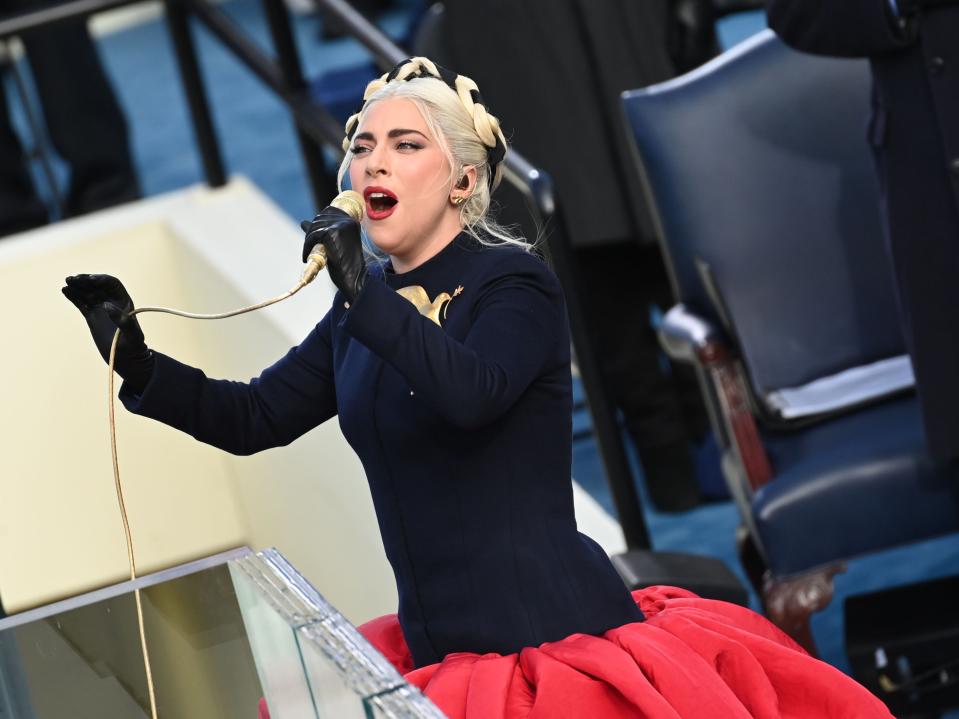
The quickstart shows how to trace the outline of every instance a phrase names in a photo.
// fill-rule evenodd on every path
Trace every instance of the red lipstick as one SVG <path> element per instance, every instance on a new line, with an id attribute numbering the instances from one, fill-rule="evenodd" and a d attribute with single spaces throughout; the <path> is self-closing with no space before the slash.
<path id="1" fill-rule="evenodd" d="M 381 220 L 393 214 L 398 203 L 398 199 L 393 192 L 383 187 L 375 186 L 366 187 L 363 194 L 366 205 L 366 215 L 371 220 Z"/>

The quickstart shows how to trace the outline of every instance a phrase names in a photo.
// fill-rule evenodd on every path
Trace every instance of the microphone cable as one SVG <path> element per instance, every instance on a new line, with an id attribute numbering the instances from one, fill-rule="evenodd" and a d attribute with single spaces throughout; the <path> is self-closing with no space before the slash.
<path id="1" fill-rule="evenodd" d="M 227 312 L 207 314 L 194 313 L 157 306 L 146 306 L 134 309 L 129 315 L 134 316 L 143 313 L 164 313 L 186 318 L 204 320 L 214 320 L 227 318 L 261 309 L 289 298 L 311 282 L 326 265 L 326 252 L 322 244 L 317 244 L 307 259 L 307 266 L 299 282 L 283 294 L 256 304 Z M 110 432 L 111 454 L 116 494 L 124 532 L 131 582 L 137 578 L 134 546 L 120 478 L 116 436 L 114 384 L 114 369 L 117 347 L 121 332 L 119 327 L 115 332 L 111 346 L 108 364 L 108 413 Z M 140 590 L 134 589 L 139 636 L 145 671 L 152 719 L 158 719 L 155 689 L 146 635 Z M 342 210 L 358 221 L 362 219 L 365 202 L 360 194 L 351 190 L 341 192 L 329 205 Z"/>

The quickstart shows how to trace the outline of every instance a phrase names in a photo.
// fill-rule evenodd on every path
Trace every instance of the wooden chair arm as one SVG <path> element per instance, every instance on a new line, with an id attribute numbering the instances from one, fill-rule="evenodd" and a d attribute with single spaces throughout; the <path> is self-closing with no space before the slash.
<path id="1" fill-rule="evenodd" d="M 700 349 L 698 362 L 709 374 L 715 386 L 720 403 L 724 422 L 745 473 L 751 489 L 755 491 L 772 479 L 772 468 L 761 440 L 749 400 L 741 367 L 725 346 L 718 342 L 711 342 Z"/>
<path id="2" fill-rule="evenodd" d="M 727 433 L 753 491 L 767 483 L 772 478 L 772 469 L 759 435 L 741 367 L 721 331 L 708 320 L 698 315 L 680 303 L 669 310 L 664 317 L 659 332 L 660 341 L 665 351 L 675 360 L 696 364 L 708 373 L 715 388 Z"/>

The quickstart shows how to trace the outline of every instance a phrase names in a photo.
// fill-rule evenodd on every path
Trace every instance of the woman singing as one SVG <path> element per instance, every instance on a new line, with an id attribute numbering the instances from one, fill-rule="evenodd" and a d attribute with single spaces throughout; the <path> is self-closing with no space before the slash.
<path id="1" fill-rule="evenodd" d="M 84 314 L 102 354 L 118 325 L 123 331 L 115 369 L 125 379 L 119 397 L 130 411 L 160 420 L 231 453 L 247 454 L 288 443 L 335 415 L 367 474 L 386 552 L 398 585 L 399 613 L 362 626 L 367 637 L 450 716 L 483 719 L 530 717 L 889 717 L 882 704 L 843 674 L 808 655 L 768 621 L 744 608 L 699 598 L 681 589 L 655 587 L 630 595 L 599 545 L 576 531 L 571 480 L 571 404 L 570 345 L 563 294 L 555 277 L 529 247 L 487 218 L 491 193 L 500 180 L 506 144 L 497 119 L 488 113 L 473 81 L 415 57 L 369 85 L 362 110 L 347 123 L 346 155 L 340 172 L 366 200 L 362 226 L 339 210 L 328 208 L 307 224 L 304 259 L 317 242 L 324 244 L 337 294 L 331 309 L 302 343 L 248 384 L 217 380 L 146 347 L 127 293 L 115 278 L 85 275 L 68 278 L 64 292 Z M 368 261 L 360 234 L 363 230 L 382 258 Z"/>

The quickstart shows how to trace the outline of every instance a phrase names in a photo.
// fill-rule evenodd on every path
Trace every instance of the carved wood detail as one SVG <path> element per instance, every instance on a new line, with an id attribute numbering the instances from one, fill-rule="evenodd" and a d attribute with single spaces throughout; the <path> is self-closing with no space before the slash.
<path id="1" fill-rule="evenodd" d="M 837 574 L 845 571 L 845 566 L 842 562 L 824 568 L 787 579 L 772 579 L 769 573 L 765 576 L 763 590 L 763 601 L 766 613 L 770 620 L 794 639 L 815 657 L 817 654 L 810 627 L 810 617 L 815 612 L 820 611 L 829 605 L 832 600 L 834 592 L 833 578 Z"/>

